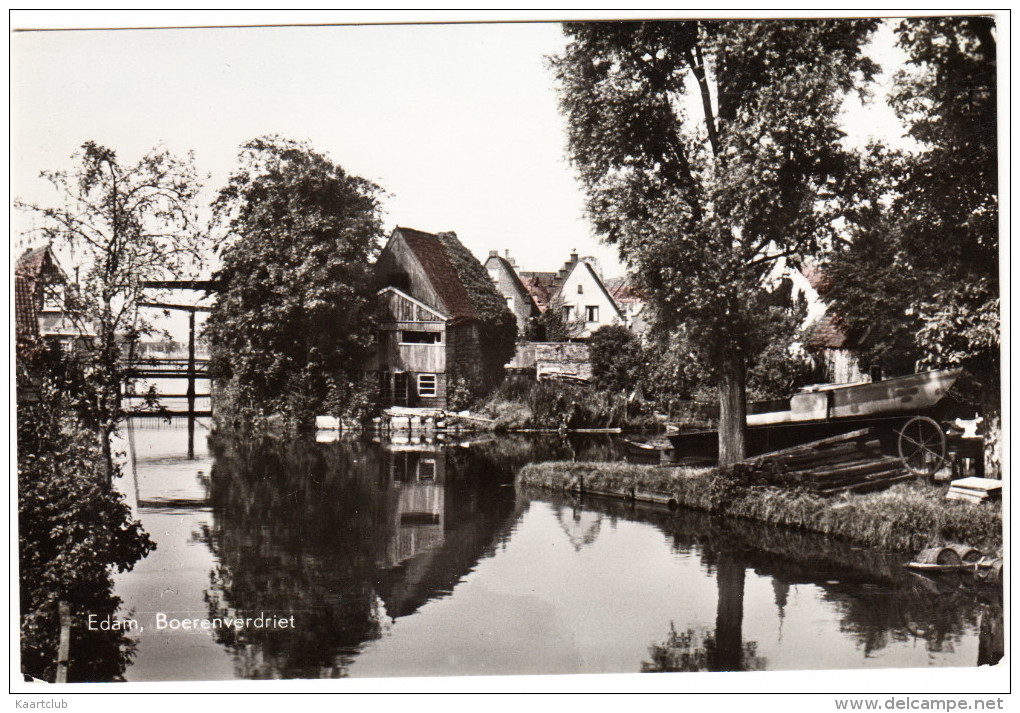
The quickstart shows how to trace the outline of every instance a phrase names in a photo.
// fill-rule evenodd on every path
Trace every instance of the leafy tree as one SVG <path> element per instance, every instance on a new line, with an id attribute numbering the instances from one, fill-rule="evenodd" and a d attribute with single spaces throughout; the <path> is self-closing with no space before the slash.
<path id="1" fill-rule="evenodd" d="M 92 386 L 75 362 L 49 349 L 38 353 L 30 367 L 37 401 L 23 400 L 18 404 L 18 527 L 21 666 L 24 672 L 49 682 L 55 679 L 59 631 L 58 602 L 67 602 L 72 612 L 69 682 L 121 680 L 133 651 L 133 642 L 121 631 L 90 630 L 86 624 L 89 613 L 100 620 L 115 616 L 121 601 L 113 594 L 112 569 L 126 571 L 156 546 L 132 515 L 121 494 L 105 486 L 107 462 L 98 434 L 85 419 L 93 409 L 94 395 L 87 392 Z"/>
<path id="2" fill-rule="evenodd" d="M 720 463 L 725 467 L 743 458 L 746 423 L 745 372 L 747 359 L 760 345 L 762 288 L 777 258 L 814 251 L 832 235 L 834 221 L 857 196 L 847 177 L 856 175 L 856 161 L 842 149 L 838 115 L 843 97 L 873 75 L 877 66 L 861 54 L 861 46 L 877 23 L 871 20 L 751 21 L 697 21 L 673 22 L 569 23 L 564 26 L 570 41 L 563 54 L 551 60 L 560 84 L 561 108 L 567 117 L 570 154 L 588 194 L 587 208 L 597 234 L 619 247 L 621 255 L 637 273 L 643 291 L 659 304 L 662 326 L 689 324 L 702 362 L 714 373 L 720 396 Z"/>
<path id="3" fill-rule="evenodd" d="M 876 159 L 886 177 L 882 185 L 885 200 L 858 218 L 849 244 L 839 246 L 828 261 L 834 284 L 828 296 L 845 319 L 867 358 L 893 372 L 912 372 L 915 367 L 964 366 L 986 385 L 986 399 L 997 400 L 999 375 L 999 331 L 997 153 L 994 20 L 987 17 L 941 17 L 904 19 L 897 27 L 899 45 L 909 54 L 908 67 L 897 74 L 890 102 L 920 148 L 916 152 L 886 153 Z"/>
<path id="4" fill-rule="evenodd" d="M 106 463 L 105 476 L 109 485 L 114 471 L 109 439 L 122 416 L 120 390 L 126 375 L 125 357 L 140 337 L 156 331 L 139 310 L 145 281 L 176 279 L 200 267 L 204 237 L 194 208 L 198 184 L 191 156 L 179 159 L 163 148 L 155 148 L 134 165 L 123 166 L 113 150 L 87 141 L 82 147 L 71 170 L 41 173 L 61 194 L 62 204 L 53 208 L 20 201 L 18 205 L 42 218 L 41 234 L 55 244 L 69 248 L 77 262 L 75 290 L 68 292 L 64 312 L 82 335 L 75 344 L 83 361 L 85 378 L 94 386 L 94 408 Z"/>
<path id="5" fill-rule="evenodd" d="M 633 332 L 621 325 L 606 325 L 595 331 L 588 340 L 591 359 L 593 380 L 599 388 L 624 391 L 630 391 L 642 385 L 642 377 L 645 371 L 645 355 L 640 341 Z"/>
<path id="6" fill-rule="evenodd" d="M 215 375 L 224 381 L 217 406 L 221 417 L 233 427 L 250 428 L 263 414 L 280 414 L 295 433 L 307 433 L 314 429 L 314 417 L 330 406 L 339 416 L 345 408 L 360 401 L 360 371 L 373 339 L 371 266 L 377 254 L 381 232 L 378 197 L 379 186 L 350 174 L 308 145 L 273 136 L 255 139 L 241 147 L 238 167 L 213 204 L 215 224 L 225 232 L 220 251 L 222 266 L 215 276 L 222 288 L 206 326 Z"/>

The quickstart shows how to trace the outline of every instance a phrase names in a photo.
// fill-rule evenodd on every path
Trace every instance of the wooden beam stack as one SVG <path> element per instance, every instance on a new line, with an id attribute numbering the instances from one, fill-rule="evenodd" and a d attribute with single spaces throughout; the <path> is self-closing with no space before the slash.
<path id="1" fill-rule="evenodd" d="M 978 503 L 992 500 L 1001 499 L 1002 491 L 1002 481 L 993 479 L 976 477 L 967 477 L 952 482 L 946 496 L 946 500 L 958 500 L 967 502 Z"/>
<path id="2" fill-rule="evenodd" d="M 877 490 L 914 477 L 904 466 L 899 458 L 885 455 L 873 429 L 862 429 L 848 433 L 765 454 L 746 460 L 734 467 L 734 475 L 803 488 L 822 494 L 830 494 L 839 492 Z"/>

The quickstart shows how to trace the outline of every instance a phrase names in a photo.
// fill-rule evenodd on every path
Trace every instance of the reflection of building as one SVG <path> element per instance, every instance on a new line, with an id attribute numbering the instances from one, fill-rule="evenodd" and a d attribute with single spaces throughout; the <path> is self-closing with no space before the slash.
<path id="1" fill-rule="evenodd" d="M 449 594 L 497 542 L 506 537 L 517 516 L 513 494 L 480 476 L 478 468 L 491 472 L 490 464 L 477 464 L 472 449 L 420 444 L 406 446 L 386 445 L 381 463 L 381 479 L 386 492 L 380 517 L 384 524 L 376 558 L 377 573 L 375 587 L 389 617 L 394 619 L 411 614 L 429 600 Z"/>
<path id="2" fill-rule="evenodd" d="M 441 446 L 408 446 L 389 448 L 382 459 L 388 478 L 387 505 L 389 523 L 387 543 L 382 566 L 393 567 L 422 552 L 442 544 L 443 539 L 445 496 L 445 456 Z"/>
<path id="3" fill-rule="evenodd" d="M 602 514 L 577 507 L 571 508 L 567 516 L 567 507 L 563 506 L 556 510 L 555 516 L 561 527 L 576 551 L 580 551 L 583 547 L 593 544 L 600 534 L 602 518 Z"/>

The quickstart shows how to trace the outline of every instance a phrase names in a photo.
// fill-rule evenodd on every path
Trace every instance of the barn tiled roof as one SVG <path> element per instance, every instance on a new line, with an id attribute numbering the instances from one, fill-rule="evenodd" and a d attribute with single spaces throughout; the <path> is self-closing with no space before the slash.
<path id="1" fill-rule="evenodd" d="M 477 319 L 477 315 L 471 303 L 469 296 L 452 263 L 442 242 L 436 235 L 404 227 L 398 227 L 394 230 L 400 233 L 411 250 L 417 258 L 433 287 L 444 304 L 446 313 L 455 321 L 473 320 Z"/>
<path id="2" fill-rule="evenodd" d="M 827 312 L 809 328 L 808 335 L 805 341 L 805 347 L 812 350 L 831 349 L 851 349 L 853 345 L 840 318 Z"/>

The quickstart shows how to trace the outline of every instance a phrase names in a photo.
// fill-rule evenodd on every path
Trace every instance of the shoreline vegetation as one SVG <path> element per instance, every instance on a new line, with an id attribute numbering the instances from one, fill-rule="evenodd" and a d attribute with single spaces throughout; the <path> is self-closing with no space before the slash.
<path id="1" fill-rule="evenodd" d="M 710 467 L 669 467 L 623 463 L 577 462 L 564 461 L 526 464 L 516 473 L 516 485 L 548 490 L 656 502 L 727 516 L 809 531 L 876 548 L 913 553 L 930 546 L 961 542 L 991 554 L 1002 555 L 1002 507 L 945 501 L 938 487 L 919 482 L 899 484 L 880 492 L 827 497 L 797 490 L 767 485 L 747 485 Z"/>

